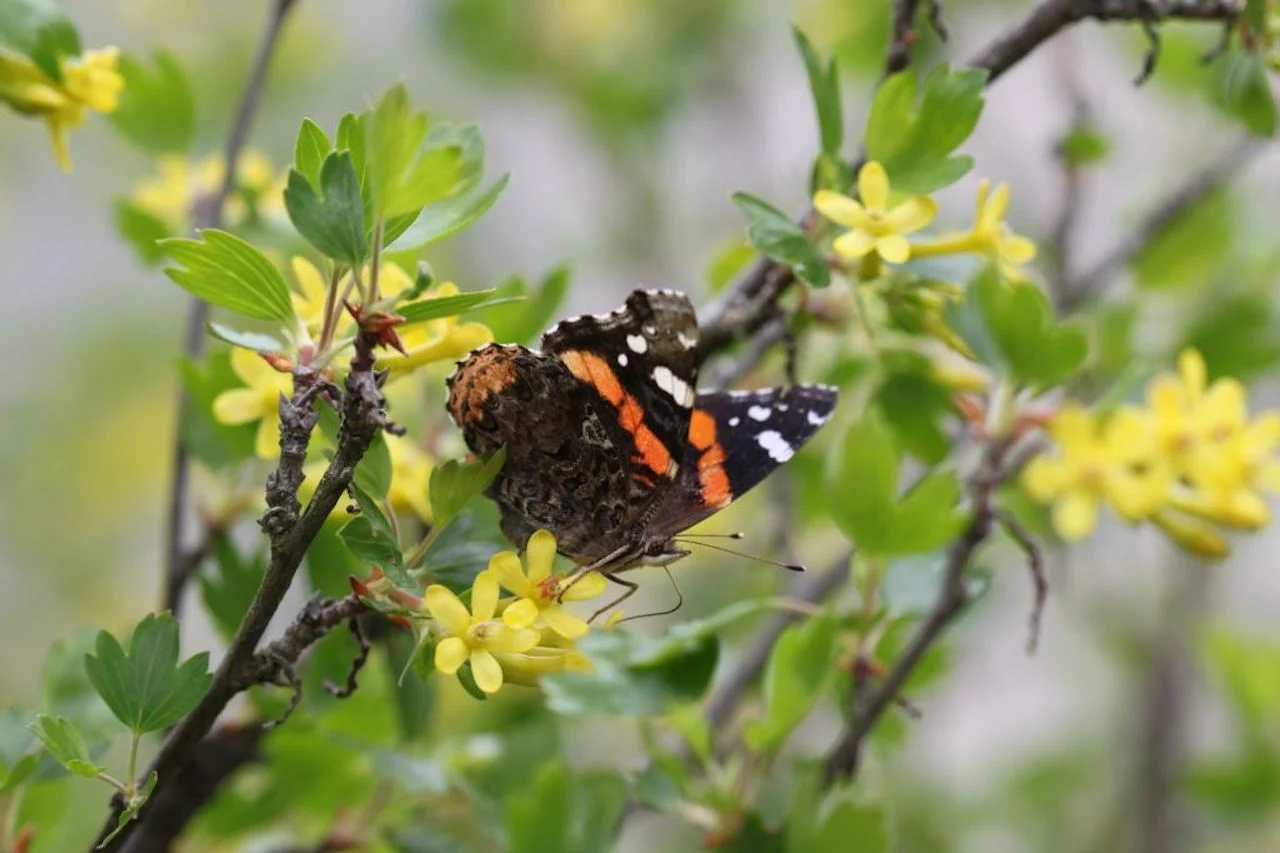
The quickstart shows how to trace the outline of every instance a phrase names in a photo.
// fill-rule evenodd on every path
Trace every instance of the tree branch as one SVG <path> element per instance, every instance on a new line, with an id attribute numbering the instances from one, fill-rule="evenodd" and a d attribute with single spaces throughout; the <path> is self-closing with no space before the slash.
<path id="1" fill-rule="evenodd" d="M 351 482 L 356 466 L 379 431 L 387 424 L 380 384 L 382 377 L 373 371 L 376 334 L 359 333 L 347 380 L 336 453 L 321 478 L 309 504 L 303 512 L 295 495 L 303 479 L 302 468 L 316 414 L 314 410 L 315 397 L 323 387 L 320 380 L 295 370 L 295 390 L 292 399 L 281 401 L 281 459 L 268 479 L 266 493 L 268 508 L 260 524 L 271 539 L 270 560 L 263 581 L 220 665 L 208 691 L 197 706 L 171 732 L 144 776 L 157 773 L 161 790 L 182 769 L 229 701 L 244 688 L 246 678 L 254 669 L 254 650 L 287 592 L 309 546 Z M 154 810 L 145 806 L 136 822 L 118 836 L 108 850 L 120 850 L 132 829 L 148 820 Z M 105 837 L 114 825 L 124 805 L 117 799 L 101 837 Z"/>
<path id="2" fill-rule="evenodd" d="M 1241 12 L 1240 0 L 1041 0 L 1026 17 L 997 37 L 969 61 L 969 67 L 987 70 L 989 85 L 1065 27 L 1089 19 L 1105 22 L 1132 22 L 1170 19 L 1227 22 L 1234 20 Z M 710 357 L 753 333 L 778 311 L 777 302 L 796 280 L 790 268 L 768 259 L 762 259 L 735 285 L 704 310 L 700 326 L 699 362 L 703 363 Z M 817 213 L 810 209 L 801 219 L 801 226 L 806 227 Z"/>
<path id="3" fill-rule="evenodd" d="M 196 230 L 220 227 L 226 199 L 234 188 L 238 161 L 255 114 L 269 65 L 285 21 L 296 0 L 274 0 L 241 99 L 236 116 L 224 148 L 225 170 L 221 184 L 213 194 L 196 200 L 193 206 L 193 223 Z M 190 460 L 183 434 L 191 402 L 184 386 L 179 385 L 164 546 L 165 574 L 162 607 L 178 616 L 186 586 L 205 556 L 197 548 L 187 551 L 183 545 L 183 525 L 188 511 Z M 193 360 L 200 358 L 203 353 L 209 306 L 202 300 L 194 297 L 190 303 L 184 338 L 184 354 Z"/>

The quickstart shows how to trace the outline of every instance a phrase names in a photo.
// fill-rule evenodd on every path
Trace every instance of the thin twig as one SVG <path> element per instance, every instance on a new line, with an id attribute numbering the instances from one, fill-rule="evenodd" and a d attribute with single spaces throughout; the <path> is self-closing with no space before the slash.
<path id="1" fill-rule="evenodd" d="M 226 200 L 235 186 L 237 165 L 255 115 L 268 68 L 285 21 L 296 0 L 275 0 L 270 10 L 267 23 L 258 47 L 224 151 L 225 170 L 221 184 L 211 195 L 194 200 L 192 216 L 195 229 L 216 228 L 221 224 Z M 165 573 L 162 607 L 178 616 L 185 587 L 203 559 L 184 551 L 183 528 L 189 505 L 190 489 L 190 459 L 185 440 L 184 429 L 192 403 L 184 385 L 179 385 L 164 543 Z M 199 298 L 193 298 L 190 303 L 184 336 L 184 354 L 196 361 L 203 355 L 209 305 Z"/>
<path id="2" fill-rule="evenodd" d="M 1232 179 L 1266 149 L 1266 144 L 1246 135 L 1237 140 L 1226 150 L 1188 178 L 1154 206 L 1150 214 L 1142 220 L 1136 228 L 1089 270 L 1072 280 L 1064 290 L 1064 303 L 1071 307 L 1077 307 L 1097 295 L 1176 219 Z"/>
<path id="3" fill-rule="evenodd" d="M 348 629 L 357 643 L 358 649 L 356 657 L 352 659 L 344 685 L 339 685 L 327 679 L 324 684 L 326 691 L 335 697 L 340 699 L 349 698 L 358 689 L 357 676 L 368 660 L 371 649 L 371 644 L 362 627 L 359 619 L 353 616 L 347 620 Z"/>
<path id="4" fill-rule="evenodd" d="M 1074 242 L 1083 199 L 1083 171 L 1060 142 L 1053 154 L 1061 166 L 1062 184 L 1062 197 L 1054 224 L 1050 231 L 1046 255 L 1046 284 L 1059 312 L 1070 311 L 1069 296 L 1066 289 L 1074 271 L 1073 258 Z M 1066 132 L 1072 134 L 1089 125 L 1093 111 L 1080 80 L 1080 64 L 1074 36 L 1070 35 L 1055 42 L 1054 60 L 1059 83 L 1070 105 L 1071 116 Z"/>
<path id="5" fill-rule="evenodd" d="M 1029 633 L 1027 645 L 1028 654 L 1034 654 L 1038 646 L 1044 609 L 1047 602 L 1049 588 L 1042 551 L 1036 542 L 1011 513 L 1001 510 L 996 510 L 996 518 L 1001 526 L 1020 548 L 1027 558 L 1029 571 L 1032 579 L 1034 596 L 1032 609 L 1029 619 Z"/>

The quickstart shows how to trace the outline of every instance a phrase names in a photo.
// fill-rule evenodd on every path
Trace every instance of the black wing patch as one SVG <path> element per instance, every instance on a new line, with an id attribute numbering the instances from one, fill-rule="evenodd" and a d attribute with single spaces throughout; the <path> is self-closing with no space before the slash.
<path id="1" fill-rule="evenodd" d="M 655 514 L 653 526 L 654 534 L 670 536 L 694 525 L 743 495 L 786 462 L 830 419 L 838 399 L 837 389 L 829 386 L 801 385 L 788 388 L 775 388 L 756 391 L 711 391 L 698 393 L 677 485 Z"/>

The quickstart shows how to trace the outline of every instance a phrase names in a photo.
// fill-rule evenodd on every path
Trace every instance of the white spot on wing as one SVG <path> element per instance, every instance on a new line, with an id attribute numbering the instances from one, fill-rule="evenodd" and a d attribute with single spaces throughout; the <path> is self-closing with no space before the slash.
<path id="1" fill-rule="evenodd" d="M 783 463 L 789 460 L 794 454 L 794 448 L 783 438 L 779 432 L 772 430 L 767 430 L 759 434 L 756 438 L 757 443 L 776 462 Z"/>
<path id="2" fill-rule="evenodd" d="M 692 405 L 694 398 L 693 390 L 686 382 L 674 375 L 670 369 L 665 366 L 657 366 L 652 373 L 652 378 L 659 388 L 668 394 L 681 406 L 688 407 Z"/>
<path id="3" fill-rule="evenodd" d="M 656 333 L 656 328 L 651 325 L 646 325 L 642 327 L 642 330 L 646 336 L 653 337 Z"/>
<path id="4" fill-rule="evenodd" d="M 619 353 L 617 356 L 617 361 L 619 365 L 625 367 L 628 363 L 628 356 L 624 353 Z"/>
<path id="5" fill-rule="evenodd" d="M 761 406 L 751 406 L 747 411 L 748 416 L 754 420 L 762 422 L 768 420 L 771 414 L 771 409 Z"/>
<path id="6" fill-rule="evenodd" d="M 739 417 L 733 415 L 728 421 L 728 425 L 731 427 L 737 427 L 741 422 Z"/>
<path id="7" fill-rule="evenodd" d="M 648 344 L 644 336 L 640 335 L 628 335 L 626 341 L 629 349 L 638 354 L 646 353 Z"/>
<path id="8" fill-rule="evenodd" d="M 808 423 L 814 426 L 820 426 L 828 420 L 829 415 L 824 415 L 812 410 L 807 413 Z"/>
<path id="9" fill-rule="evenodd" d="M 786 412 L 789 408 L 788 404 L 783 403 L 779 403 L 776 405 L 776 409 L 781 412 Z"/>
<path id="10" fill-rule="evenodd" d="M 696 346 L 696 339 L 687 336 L 682 332 L 677 332 L 677 338 L 682 347 L 686 349 L 690 349 Z"/>

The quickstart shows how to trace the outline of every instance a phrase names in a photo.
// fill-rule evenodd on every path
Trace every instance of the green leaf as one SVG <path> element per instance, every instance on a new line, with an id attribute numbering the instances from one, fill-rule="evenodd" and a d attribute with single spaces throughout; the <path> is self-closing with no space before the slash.
<path id="1" fill-rule="evenodd" d="M 930 362 L 917 363 L 913 360 L 901 369 L 892 369 L 875 390 L 875 402 L 893 428 L 894 433 L 904 449 L 930 466 L 941 462 L 951 452 L 951 440 L 942 423 L 954 413 L 951 392 L 933 379 Z"/>
<path id="2" fill-rule="evenodd" d="M 333 147 L 324 131 L 309 118 L 304 118 L 299 130 L 295 145 L 294 160 L 294 167 L 307 181 L 313 187 L 320 185 L 322 165 L 333 150 Z"/>
<path id="3" fill-rule="evenodd" d="M 201 572 L 199 578 L 203 602 L 220 634 L 227 640 L 234 635 L 254 598 L 265 574 L 266 562 L 265 555 L 259 550 L 249 558 L 243 557 L 227 535 L 214 535 L 211 545 L 211 552 L 218 569 L 217 573 Z"/>
<path id="4" fill-rule="evenodd" d="M 355 470 L 354 480 L 357 487 L 377 500 L 385 499 L 392 481 L 392 461 L 385 437 L 379 432 Z"/>
<path id="5" fill-rule="evenodd" d="M 506 804 L 505 821 L 510 853 L 541 853 L 552 850 L 568 853 L 576 848 L 570 846 L 569 834 L 572 808 L 569 771 L 562 763 L 554 762 L 543 765 L 526 794 L 511 797 Z"/>
<path id="6" fill-rule="evenodd" d="M 404 84 L 397 84 L 386 93 L 375 107 L 366 128 L 367 142 L 366 163 L 367 177 L 376 216 L 387 219 L 419 210 L 426 205 L 450 195 L 457 187 L 462 176 L 463 153 L 458 144 L 444 144 L 432 148 L 427 137 L 428 120 L 425 112 L 414 111 Z"/>
<path id="7" fill-rule="evenodd" d="M 367 564 L 380 566 L 391 581 L 400 588 L 417 590 L 418 586 L 404 569 L 403 556 L 399 545 L 389 533 L 378 528 L 368 516 L 362 514 L 354 517 L 340 529 L 338 535 L 343 543 L 357 559 Z"/>
<path id="8" fill-rule="evenodd" d="M 432 509 L 433 523 L 436 528 L 447 526 L 471 500 L 480 495 L 501 471 L 506 458 L 506 448 L 504 447 L 488 458 L 461 463 L 456 460 L 450 460 L 433 468 L 429 483 L 429 498 Z"/>
<path id="9" fill-rule="evenodd" d="M 887 78 L 877 91 L 869 113 L 865 135 L 866 158 L 878 161 L 884 166 L 895 190 L 913 193 L 930 193 L 953 183 L 972 168 L 971 158 L 951 155 L 973 132 L 983 108 L 982 92 L 987 78 L 986 71 L 970 69 L 953 71 L 945 64 L 934 68 L 925 80 L 917 109 L 915 70 L 909 68 Z"/>
<path id="10" fill-rule="evenodd" d="M 415 251 L 445 238 L 465 228 L 478 219 L 492 207 L 506 187 L 510 173 L 504 175 L 487 188 L 456 196 L 424 207 L 411 225 L 407 227 L 389 247 L 391 251 Z"/>
<path id="11" fill-rule="evenodd" d="M 771 258 L 792 267 L 799 278 L 816 287 L 825 287 L 830 284 L 830 270 L 820 252 L 796 223 L 776 208 L 761 199 L 744 192 L 738 192 L 733 194 L 733 199 L 748 220 L 747 238 L 752 245 Z"/>
<path id="12" fill-rule="evenodd" d="M 127 655 L 115 637 L 105 631 L 98 633 L 94 654 L 85 655 L 85 666 L 93 686 L 119 720 L 135 732 L 142 733 L 163 729 L 177 722 L 197 704 L 209 686 L 211 675 L 208 671 L 208 652 L 201 652 L 178 665 L 179 643 L 177 622 L 168 613 L 148 615 L 134 628 Z"/>
<path id="13" fill-rule="evenodd" d="M 273 336 L 263 333 L 236 329 L 216 322 L 207 322 L 206 329 L 210 335 L 231 345 L 245 349 L 261 352 L 283 352 L 288 349 L 283 342 Z"/>
<path id="14" fill-rule="evenodd" d="M 524 296 L 524 301 L 504 304 L 492 303 L 489 307 L 481 309 L 477 319 L 490 328 L 496 341 L 528 344 L 549 325 L 557 315 L 568 289 L 570 270 L 566 265 L 556 267 L 546 274 L 535 288 L 530 288 L 522 278 L 515 276 L 508 278 L 495 291 L 495 299 L 505 299 Z"/>
<path id="15" fill-rule="evenodd" d="M 1267 373 L 1280 363 L 1280 335 L 1271 301 L 1266 292 L 1243 292 L 1231 295 L 1215 293 L 1203 309 L 1189 312 L 1192 318 L 1177 349 L 1193 347 L 1200 351 L 1205 360 L 1210 380 L 1228 375 L 1244 381 Z"/>
<path id="16" fill-rule="evenodd" d="M 881 597 L 886 607 L 893 613 L 920 616 L 927 614 L 936 604 L 949 557 L 946 549 L 927 553 L 916 553 L 895 558 L 887 565 L 880 589 Z M 971 568 L 965 583 L 971 598 L 975 600 L 987 590 L 988 582 L 982 572 Z"/>
<path id="17" fill-rule="evenodd" d="M 80 53 L 78 36 L 70 20 L 58 5 L 48 0 L 5 0 L 0 6 L 0 45 L 7 45 L 30 58 L 55 81 L 60 81 L 62 77 L 56 55 L 74 56 Z"/>
<path id="18" fill-rule="evenodd" d="M 95 777 L 106 769 L 91 762 L 85 742 L 73 723 L 64 717 L 39 714 L 35 723 L 28 727 L 39 738 L 51 756 L 70 772 L 78 776 Z"/>
<path id="19" fill-rule="evenodd" d="M 894 503 L 897 487 L 900 455 L 892 434 L 878 413 L 872 410 L 849 428 L 845 437 L 830 486 L 831 493 L 842 496 L 831 503 L 831 512 L 836 523 L 861 548 L 873 549 L 893 517 Z"/>
<path id="20" fill-rule="evenodd" d="M 320 196 L 300 171 L 291 168 L 284 194 L 284 201 L 289 217 L 300 234 L 320 252 L 330 258 L 350 266 L 358 266 L 368 259 L 370 250 L 359 180 L 348 151 L 330 153 L 322 163 L 319 178 Z"/>
<path id="21" fill-rule="evenodd" d="M 1081 367 L 1088 353 L 1088 343 L 1083 331 L 1073 323 L 1056 324 L 1048 297 L 1037 286 L 1029 282 L 1005 282 L 989 265 L 970 286 L 970 297 L 975 297 L 989 332 L 1015 377 L 1033 387 L 1048 388 L 1065 381 Z"/>
<path id="22" fill-rule="evenodd" d="M 1215 60 L 1213 67 L 1216 73 L 1215 102 L 1227 113 L 1240 121 L 1250 133 L 1262 137 L 1274 137 L 1277 120 L 1277 112 L 1264 57 L 1258 52 L 1232 48 Z"/>
<path id="23" fill-rule="evenodd" d="M 1100 129 L 1088 122 L 1081 122 L 1073 125 L 1057 144 L 1057 152 L 1067 165 L 1076 167 L 1096 164 L 1104 160 L 1109 155 L 1111 148 L 1110 140 L 1104 135 Z"/>
<path id="24" fill-rule="evenodd" d="M 129 54 L 119 56 L 118 69 L 126 81 L 119 105 L 108 117 L 114 127 L 126 138 L 144 150 L 155 153 L 186 152 L 190 147 L 194 136 L 196 116 L 194 95 L 185 71 L 175 56 L 162 50 L 152 54 L 153 69 Z"/>
<path id="25" fill-rule="evenodd" d="M 1203 198 L 1164 224 L 1135 256 L 1132 266 L 1137 286 L 1145 290 L 1160 291 L 1189 290 L 1210 285 L 1213 279 L 1220 275 L 1233 246 L 1233 239 L 1240 229 L 1239 203 L 1225 187 L 1207 193 Z"/>
<path id="26" fill-rule="evenodd" d="M 746 742 L 757 751 L 770 752 L 780 747 L 791 732 L 806 716 L 820 694 L 831 672 L 836 632 L 836 621 L 828 616 L 819 616 L 802 623 L 790 626 L 782 633 L 770 654 L 764 677 L 764 693 L 767 711 L 764 718 L 750 724 L 745 731 Z"/>
<path id="27" fill-rule="evenodd" d="M 801 29 L 792 27 L 793 36 L 803 59 L 818 118 L 822 152 L 832 157 L 839 157 L 843 141 L 843 121 L 838 71 L 834 57 L 825 67 Z"/>
<path id="28" fill-rule="evenodd" d="M 163 271 L 176 283 L 187 291 L 211 304 L 251 318 L 263 320 L 292 321 L 293 311 L 287 285 L 282 274 L 259 249 L 230 233 L 215 229 L 206 229 L 200 232 L 200 239 L 172 238 L 159 241 L 166 254 L 181 267 L 168 267 Z"/>
<path id="29" fill-rule="evenodd" d="M 4 796 L 29 779 L 39 766 L 41 758 L 41 751 L 35 747 L 36 739 L 27 726 L 24 716 L 14 708 L 5 708 L 0 711 L 0 796 Z"/>
<path id="30" fill-rule="evenodd" d="M 881 808 L 869 805 L 860 805 L 846 800 L 837 803 L 830 809 L 805 850 L 835 850 L 847 847 L 850 839 L 857 839 L 857 850 L 861 853 L 886 853 L 890 848 L 890 838 L 885 814 Z"/>
<path id="31" fill-rule="evenodd" d="M 961 492 L 959 483 L 952 472 L 934 472 L 918 483 L 894 506 L 891 521 L 879 535 L 876 546 L 876 554 L 883 556 L 929 552 L 956 538 L 967 521 L 966 516 L 955 511 Z"/>
<path id="32" fill-rule="evenodd" d="M 497 300 L 492 298 L 496 291 L 490 289 L 429 298 L 399 305 L 395 308 L 395 312 L 406 320 L 400 328 L 446 317 L 451 317 L 472 310 L 501 303 Z"/>
<path id="33" fill-rule="evenodd" d="M 145 264 L 154 265 L 164 258 L 166 252 L 158 242 L 173 236 L 168 224 L 158 217 L 126 200 L 117 200 L 114 205 L 115 224 L 122 237 L 131 245 Z"/>

